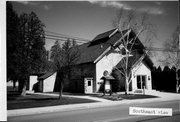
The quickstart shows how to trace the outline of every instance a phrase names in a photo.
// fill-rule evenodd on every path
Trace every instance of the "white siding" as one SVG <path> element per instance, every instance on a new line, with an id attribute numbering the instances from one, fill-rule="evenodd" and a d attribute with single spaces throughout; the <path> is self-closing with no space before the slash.
<path id="1" fill-rule="evenodd" d="M 11 80 L 7 82 L 7 86 L 13 86 L 13 80 L 12 82 Z M 17 86 L 19 86 L 19 82 L 17 80 L 16 85 Z"/>
<path id="2" fill-rule="evenodd" d="M 54 88 L 54 86 L 56 78 L 57 73 L 55 73 L 43 81 L 43 92 L 53 92 Z"/>
<path id="3" fill-rule="evenodd" d="M 132 71 L 132 90 L 136 90 L 137 88 L 137 75 L 146 75 L 146 87 L 148 90 L 152 90 L 152 84 L 151 77 L 151 73 L 150 69 L 147 68 L 146 65 L 145 66 L 142 62 L 141 64 L 135 67 Z"/>
<path id="4" fill-rule="evenodd" d="M 37 76 L 30 76 L 29 89 L 29 91 L 33 91 L 33 87 L 35 83 L 36 84 L 38 81 L 37 77 L 38 78 Z"/>
<path id="5" fill-rule="evenodd" d="M 103 76 L 103 72 L 106 70 L 110 73 L 112 71 L 113 67 L 117 65 L 120 61 L 122 59 L 122 55 L 121 55 L 118 53 L 109 53 L 108 55 L 104 56 L 101 60 L 96 63 L 96 91 L 99 91 L 100 84 L 98 83 L 103 81 L 99 79 Z"/>

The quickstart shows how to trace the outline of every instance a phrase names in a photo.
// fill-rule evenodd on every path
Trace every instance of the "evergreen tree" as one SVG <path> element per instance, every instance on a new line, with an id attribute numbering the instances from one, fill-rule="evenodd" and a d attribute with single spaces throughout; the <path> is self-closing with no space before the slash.
<path id="1" fill-rule="evenodd" d="M 16 82 L 18 78 L 18 74 L 19 74 L 17 69 L 18 57 L 17 59 L 18 55 L 18 49 L 19 37 L 18 33 L 19 29 L 19 19 L 17 13 L 13 10 L 13 6 L 12 6 L 11 2 L 7 2 L 6 6 L 7 6 L 6 17 L 7 17 L 7 46 L 6 50 L 7 48 L 7 80 L 11 80 L 15 83 Z"/>
<path id="2" fill-rule="evenodd" d="M 22 95 L 26 95 L 26 85 L 30 74 L 43 72 L 45 69 L 46 55 L 46 51 L 44 45 L 45 45 L 44 30 L 45 25 L 42 23 L 34 12 L 32 12 L 29 14 L 23 13 L 19 18 L 17 14 L 13 9 L 13 5 L 9 2 L 7 2 L 7 54 L 7 74 L 8 80 L 11 79 L 9 80 L 19 81 L 19 89 L 21 93 L 22 91 Z"/>
<path id="3" fill-rule="evenodd" d="M 44 45 L 45 45 L 44 30 L 45 25 L 42 23 L 34 12 L 32 12 L 29 14 L 23 13 L 20 17 L 19 31 L 20 43 L 17 45 L 19 46 L 18 48 L 19 60 L 20 58 L 18 65 L 19 63 L 19 70 L 21 75 L 20 77 L 20 81 L 23 85 L 22 86 L 22 95 L 25 95 L 26 85 L 28 79 L 31 73 L 38 73 L 43 72 L 46 58 L 46 51 Z"/>

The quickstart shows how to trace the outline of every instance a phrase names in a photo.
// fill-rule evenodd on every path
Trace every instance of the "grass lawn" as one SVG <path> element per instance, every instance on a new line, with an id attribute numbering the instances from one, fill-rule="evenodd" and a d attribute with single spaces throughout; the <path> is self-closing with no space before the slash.
<path id="1" fill-rule="evenodd" d="M 157 98 L 157 96 L 148 95 L 138 94 L 127 94 L 129 95 L 121 94 L 114 94 L 110 96 L 108 95 L 95 95 L 93 96 L 97 97 L 110 100 L 115 101 L 123 100 L 127 100 L 142 99 L 153 98 Z"/>
<path id="2" fill-rule="evenodd" d="M 29 108 L 42 107 L 48 106 L 65 105 L 70 104 L 85 103 L 98 102 L 96 101 L 95 101 L 87 99 L 76 98 L 68 97 L 64 97 L 60 100 L 59 101 L 58 97 L 51 96 L 39 95 L 33 95 L 27 94 L 25 97 L 21 96 L 16 92 L 17 93 L 13 92 L 12 93 L 8 93 L 7 98 L 7 108 L 8 110 L 17 109 Z"/>
<path id="3" fill-rule="evenodd" d="M 88 94 L 76 93 L 64 93 L 62 94 L 70 95 L 87 96 L 96 97 L 104 99 L 106 99 L 114 101 L 127 100 L 142 99 L 153 98 L 157 98 L 157 96 L 150 95 L 136 94 L 127 94 L 129 95 L 121 94 L 113 93 L 112 96 L 107 95 L 103 95 L 103 93 L 92 94 Z M 57 92 L 56 94 L 58 94 Z"/>

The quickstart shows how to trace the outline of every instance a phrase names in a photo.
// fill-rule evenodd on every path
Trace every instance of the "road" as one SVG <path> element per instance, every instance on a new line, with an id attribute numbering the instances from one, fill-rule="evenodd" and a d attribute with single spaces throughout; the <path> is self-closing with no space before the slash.
<path id="1" fill-rule="evenodd" d="M 134 116 L 130 117 L 117 119 L 115 121 L 115 119 L 111 121 L 108 122 L 179 122 L 180 120 L 180 112 L 178 111 L 179 112 L 175 112 L 174 111 L 173 116 L 136 116 L 132 117 Z"/>
<path id="2" fill-rule="evenodd" d="M 134 121 L 141 122 L 147 122 L 162 121 L 166 120 L 167 121 L 180 121 L 180 101 L 176 101 L 178 100 L 174 101 L 169 101 L 157 102 L 134 104 L 125 104 L 107 107 L 100 107 L 95 109 L 91 109 L 77 110 L 65 112 L 55 112 L 43 114 L 32 115 L 24 116 L 12 117 L 8 117 L 8 122 L 122 122 L 120 121 L 127 122 L 136 122 Z M 160 116 L 135 116 L 129 115 L 129 107 L 143 107 L 162 108 L 172 108 L 174 112 L 172 117 Z"/>

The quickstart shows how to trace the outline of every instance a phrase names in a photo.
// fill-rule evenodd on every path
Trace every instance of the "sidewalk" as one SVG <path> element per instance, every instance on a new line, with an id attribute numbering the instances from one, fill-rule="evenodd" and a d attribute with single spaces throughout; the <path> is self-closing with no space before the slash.
<path id="1" fill-rule="evenodd" d="M 25 115 L 29 115 L 45 113 L 53 112 L 68 111 L 80 110 L 84 109 L 104 107 L 119 105 L 124 104 L 146 103 L 151 102 L 163 101 L 180 100 L 180 94 L 173 93 L 159 92 L 157 91 L 153 93 L 146 93 L 149 95 L 155 95 L 159 98 L 155 98 L 141 99 L 130 100 L 114 101 L 109 100 L 93 97 L 89 96 L 73 95 L 64 95 L 62 96 L 81 98 L 89 99 L 98 101 L 100 102 L 90 103 L 75 104 L 67 105 L 54 106 L 46 107 L 32 108 L 26 109 L 8 110 L 7 113 L 8 117 L 17 116 Z M 58 96 L 58 94 L 42 93 L 34 93 L 36 94 L 56 96 Z"/>

